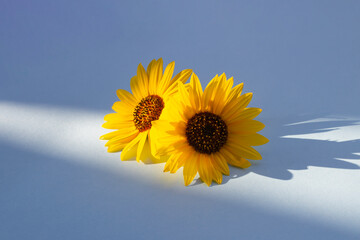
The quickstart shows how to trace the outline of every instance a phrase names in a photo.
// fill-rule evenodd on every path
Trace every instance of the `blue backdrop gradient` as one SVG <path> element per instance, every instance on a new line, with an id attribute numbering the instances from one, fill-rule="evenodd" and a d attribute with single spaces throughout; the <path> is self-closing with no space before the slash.
<path id="1" fill-rule="evenodd" d="M 324 0 L 286 1 L 253 0 L 241 1 L 158 1 L 30 0 L 0 0 L 0 239 L 47 239 L 55 240 L 76 239 L 105 239 L 234 239 L 359 239 L 358 177 L 359 129 L 360 97 L 360 0 L 329 1 Z M 234 77 L 236 84 L 245 82 L 244 92 L 255 92 L 250 106 L 263 108 L 263 112 L 258 118 L 268 126 L 261 133 L 271 140 L 267 145 L 257 147 L 265 159 L 247 170 L 231 169 L 231 175 L 224 178 L 224 184 L 206 190 L 199 179 L 191 188 L 178 188 L 162 187 L 151 178 L 144 178 L 144 168 L 162 176 L 162 167 L 156 164 L 139 166 L 140 175 L 129 172 L 131 162 L 120 162 L 118 153 L 109 155 L 98 138 L 105 130 L 101 128 L 102 118 L 116 100 L 116 89 L 130 90 L 130 78 L 135 75 L 140 61 L 146 67 L 151 60 L 160 57 L 167 63 L 176 61 L 175 72 L 191 67 L 199 77 L 204 86 L 217 74 L 225 73 Z M 319 129 L 332 128 L 336 134 L 323 135 L 321 140 L 297 139 L 301 135 L 315 132 Z M 119 172 L 104 171 L 99 167 L 110 161 Z M 310 120 L 316 126 L 299 123 L 291 127 L 283 125 Z M 340 115 L 340 120 L 323 119 L 330 114 Z M 229 200 L 219 199 L 225 191 L 229 190 Z M 199 190 L 212 194 L 198 195 Z"/>
<path id="2" fill-rule="evenodd" d="M 322 113 L 351 113 L 359 110 L 354 107 L 359 100 L 360 80 L 360 1 L 150 1 L 19 1 L 1 0 L 0 8 L 0 100 L 41 103 L 108 110 L 116 98 L 115 90 L 120 88 L 129 90 L 129 80 L 135 74 L 138 63 L 148 64 L 151 59 L 163 57 L 165 63 L 176 61 L 176 71 L 186 68 L 193 68 L 205 85 L 216 74 L 224 72 L 229 76 L 234 76 L 236 83 L 245 82 L 245 92 L 255 92 L 251 106 L 263 107 L 263 116 L 290 114 Z"/>

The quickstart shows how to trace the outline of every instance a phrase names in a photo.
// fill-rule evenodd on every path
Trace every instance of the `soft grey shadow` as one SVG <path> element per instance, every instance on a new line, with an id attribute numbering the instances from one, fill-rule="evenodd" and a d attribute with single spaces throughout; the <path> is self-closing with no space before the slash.
<path id="1" fill-rule="evenodd" d="M 93 168 L 78 165 L 56 158 L 30 152 L 16 146 L 0 141 L 0 186 L 1 190 L 0 201 L 0 239 L 12 240 L 19 239 L 47 239 L 58 240 L 104 239 L 108 240 L 129 239 L 219 239 L 269 239 L 269 235 L 273 239 L 358 239 L 355 234 L 326 226 L 314 221 L 302 220 L 293 215 L 257 208 L 241 201 L 233 202 L 190 194 L 183 191 L 175 191 L 130 179 L 124 176 Z"/>
<path id="2" fill-rule="evenodd" d="M 266 145 L 255 147 L 263 156 L 263 160 L 257 161 L 252 161 L 252 166 L 247 169 L 242 169 L 231 167 L 230 172 L 230 176 L 224 176 L 223 183 L 225 183 L 232 179 L 238 178 L 251 172 L 268 177 L 283 180 L 288 180 L 292 179 L 293 175 L 289 170 L 303 170 L 311 166 L 330 168 L 349 169 L 356 170 L 360 169 L 359 165 L 348 162 L 336 158 L 349 159 L 359 159 L 360 157 L 353 154 L 360 151 L 359 145 L 360 140 L 340 142 L 318 140 L 287 138 L 282 138 L 283 136 L 327 131 L 329 130 L 317 130 L 319 129 L 332 128 L 344 126 L 350 126 L 354 124 L 358 124 L 359 120 L 332 121 L 291 125 L 288 124 L 316 118 L 309 116 L 308 117 L 290 118 L 280 119 L 262 120 L 267 127 L 260 133 L 271 140 Z M 211 185 L 216 187 L 216 184 Z"/>

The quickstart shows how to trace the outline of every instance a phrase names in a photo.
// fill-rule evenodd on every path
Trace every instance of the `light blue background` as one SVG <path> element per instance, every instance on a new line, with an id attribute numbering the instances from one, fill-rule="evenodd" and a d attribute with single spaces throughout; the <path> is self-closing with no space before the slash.
<path id="1" fill-rule="evenodd" d="M 176 72 L 191 67 L 198 75 L 205 86 L 215 74 L 224 72 L 229 76 L 234 76 L 236 83 L 245 82 L 245 92 L 255 92 L 251 106 L 264 108 L 261 118 L 269 119 L 281 116 L 294 116 L 294 123 L 299 115 L 323 116 L 327 114 L 341 114 L 358 115 L 360 98 L 360 1 L 109 1 L 44 1 L 0 0 L 0 100 L 31 104 L 40 104 L 110 112 L 112 103 L 116 100 L 115 90 L 120 88 L 129 90 L 129 80 L 136 72 L 137 65 L 141 62 L 146 66 L 152 59 L 162 57 L 165 63 L 176 61 Z M 139 239 L 165 239 L 172 235 L 177 239 L 209 238 L 258 239 L 311 239 L 334 239 L 357 238 L 351 233 L 343 232 L 323 225 L 260 210 L 253 206 L 239 206 L 161 189 L 154 189 L 121 176 L 113 176 L 104 172 L 72 165 L 54 158 L 27 151 L 5 141 L 0 144 L 0 204 L 0 239 L 119 239 L 119 237 Z M 339 147 L 324 158 L 333 158 Z M 270 124 L 267 131 L 277 132 Z"/>
<path id="2" fill-rule="evenodd" d="M 245 82 L 245 92 L 255 92 L 252 106 L 263 107 L 263 116 L 302 113 L 350 113 L 358 110 L 353 103 L 359 99 L 360 81 L 360 1 L 147 1 L 9 1 L 0 2 L 0 100 L 6 100 L 42 103 L 108 110 L 116 98 L 115 90 L 119 88 L 129 89 L 129 78 L 135 74 L 138 63 L 146 65 L 154 58 L 163 57 L 165 64 L 175 60 L 177 71 L 192 67 L 205 85 L 216 74 L 224 72 L 229 76 L 234 76 L 236 83 Z"/>

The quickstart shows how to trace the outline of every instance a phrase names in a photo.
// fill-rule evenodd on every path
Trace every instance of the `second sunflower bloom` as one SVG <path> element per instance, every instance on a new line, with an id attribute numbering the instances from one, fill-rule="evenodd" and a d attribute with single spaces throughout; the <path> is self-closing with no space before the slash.
<path id="1" fill-rule="evenodd" d="M 132 93 L 122 89 L 117 90 L 117 95 L 120 100 L 114 103 L 112 108 L 116 112 L 108 114 L 103 119 L 107 122 L 103 124 L 104 128 L 117 130 L 99 137 L 103 140 L 108 140 L 105 146 L 108 146 L 108 152 L 116 152 L 121 151 L 121 159 L 126 160 L 133 159 L 145 161 L 150 159 L 154 162 L 162 161 L 166 158 L 155 157 L 153 153 L 154 151 L 154 146 L 152 126 L 152 122 L 160 117 L 163 109 L 167 102 L 178 90 L 178 82 L 182 84 L 187 81 L 193 71 L 188 69 L 182 71 L 173 77 L 175 62 L 168 64 L 163 73 L 163 62 L 161 58 L 160 59 L 151 61 L 146 71 L 140 63 L 137 70 L 137 75 L 131 78 L 130 85 Z"/>
<path id="2" fill-rule="evenodd" d="M 222 180 L 222 174 L 229 175 L 229 169 L 228 164 L 245 169 L 251 165 L 247 159 L 260 160 L 261 156 L 256 150 L 251 147 L 267 143 L 268 139 L 256 133 L 264 128 L 264 124 L 253 119 L 262 111 L 258 108 L 246 108 L 252 97 L 252 93 L 241 95 L 243 84 L 239 84 L 233 88 L 233 77 L 227 80 L 225 74 L 214 78 L 203 92 L 199 79 L 193 73 L 188 89 L 182 84 L 178 84 L 178 93 L 172 98 L 164 109 L 159 120 L 153 122 L 153 128 L 158 139 L 156 147 L 158 155 L 169 155 L 164 171 L 176 172 L 179 168 L 183 167 L 183 172 L 185 185 L 189 185 L 198 172 L 201 178 L 209 187 L 213 180 L 220 184 Z"/>

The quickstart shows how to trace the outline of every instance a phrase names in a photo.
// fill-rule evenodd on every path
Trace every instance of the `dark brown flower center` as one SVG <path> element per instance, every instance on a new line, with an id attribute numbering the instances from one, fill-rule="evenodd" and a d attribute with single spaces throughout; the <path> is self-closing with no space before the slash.
<path id="1" fill-rule="evenodd" d="M 149 95 L 141 100 L 135 108 L 133 114 L 134 119 L 133 120 L 136 127 L 140 132 L 150 129 L 152 125 L 150 121 L 158 120 L 164 107 L 164 103 L 162 98 L 156 95 Z"/>
<path id="2" fill-rule="evenodd" d="M 209 112 L 201 112 L 196 114 L 187 122 L 186 133 L 187 140 L 190 146 L 192 146 L 196 151 L 200 153 L 211 154 L 219 151 L 224 144 L 225 144 L 227 140 L 228 134 L 227 126 L 220 116 Z"/>

